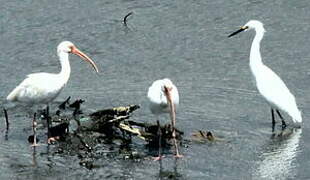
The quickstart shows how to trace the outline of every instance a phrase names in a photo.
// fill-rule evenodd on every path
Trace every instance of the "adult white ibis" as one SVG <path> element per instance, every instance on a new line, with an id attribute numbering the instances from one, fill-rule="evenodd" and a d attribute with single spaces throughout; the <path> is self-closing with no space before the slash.
<path id="1" fill-rule="evenodd" d="M 57 97 L 61 91 L 65 86 L 69 79 L 71 70 L 69 60 L 69 53 L 76 54 L 84 60 L 92 65 L 96 72 L 98 72 L 98 69 L 94 62 L 86 55 L 82 52 L 71 42 L 67 41 L 64 41 L 59 44 L 57 48 L 57 52 L 61 66 L 61 71 L 57 74 L 41 72 L 42 73 L 37 73 L 29 74 L 26 79 L 23 80 L 6 98 L 8 101 L 21 103 L 26 104 L 31 106 L 37 104 L 45 104 L 47 105 Z"/>
<path id="2" fill-rule="evenodd" d="M 262 39 L 265 32 L 263 25 L 260 21 L 255 20 L 251 20 L 243 26 L 238 30 L 227 37 L 233 36 L 243 31 L 250 29 L 255 29 L 256 33 L 255 37 L 252 43 L 250 54 L 250 68 L 254 77 L 256 81 L 256 85 L 259 92 L 267 102 L 271 105 L 272 125 L 273 131 L 275 126 L 274 109 L 282 120 L 282 128 L 286 128 L 286 124 L 279 110 L 286 112 L 292 119 L 296 123 L 302 123 L 302 118 L 301 113 L 298 108 L 295 99 L 294 95 L 292 94 L 284 83 L 279 76 L 270 69 L 270 68 L 263 64 L 260 52 L 260 43 Z"/>
<path id="3" fill-rule="evenodd" d="M 174 144 L 176 153 L 175 156 L 177 157 L 181 157 L 183 156 L 179 154 L 175 131 L 176 117 L 176 109 L 179 104 L 179 94 L 177 88 L 172 82 L 170 79 L 165 78 L 165 79 L 158 80 L 154 81 L 152 85 L 149 87 L 147 96 L 150 102 L 150 109 L 153 114 L 156 115 L 158 121 L 158 119 L 159 115 L 165 113 L 170 113 L 172 131 L 172 135 L 174 140 Z M 158 131 L 159 137 L 159 145 L 161 145 L 161 141 L 160 139 L 161 133 L 160 126 Z M 161 155 L 160 150 L 161 146 L 159 146 L 159 156 L 154 159 L 157 160 L 161 159 Z"/>

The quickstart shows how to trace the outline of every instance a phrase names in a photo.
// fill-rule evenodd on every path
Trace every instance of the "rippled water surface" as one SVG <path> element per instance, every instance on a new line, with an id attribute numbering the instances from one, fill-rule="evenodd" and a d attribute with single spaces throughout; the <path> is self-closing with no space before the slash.
<path id="1" fill-rule="evenodd" d="M 58 72 L 60 68 L 56 53 L 56 47 L 62 40 L 69 40 L 91 57 L 99 65 L 100 75 L 95 74 L 90 66 L 75 56 L 70 56 L 72 71 L 70 80 L 65 89 L 55 101 L 59 102 L 70 96 L 87 100 L 83 106 L 85 112 L 90 112 L 100 109 L 129 104 L 139 104 L 143 107 L 134 114 L 133 119 L 143 121 L 155 121 L 154 117 L 150 114 L 146 98 L 147 89 L 154 80 L 168 76 L 179 88 L 181 105 L 177 113 L 177 127 L 185 132 L 185 138 L 189 139 L 192 132 L 199 129 L 210 130 L 228 141 L 213 143 L 189 143 L 180 149 L 186 158 L 176 161 L 170 156 L 164 159 L 161 165 L 150 160 L 134 161 L 108 157 L 97 160 L 98 167 L 91 170 L 79 165 L 77 156 L 49 155 L 45 144 L 37 148 L 34 165 L 33 152 L 26 139 L 31 133 L 31 122 L 26 113 L 17 110 L 9 112 L 11 127 L 6 140 L 4 131 L 5 123 L 0 123 L 1 133 L 0 142 L 0 179 L 69 179 L 168 179 L 170 174 L 179 179 L 309 179 L 310 149 L 309 119 L 310 113 L 309 42 L 310 16 L 308 0 L 288 1 L 277 0 L 273 1 L 249 0 L 228 1 L 224 0 L 117 0 L 67 1 L 53 0 L 30 1 L 2 0 L 0 15 L 0 44 L 1 54 L 0 63 L 1 105 L 10 91 L 30 73 L 43 71 L 48 72 Z M 249 50 L 255 32 L 242 33 L 231 39 L 226 36 L 251 19 L 261 20 L 265 25 L 267 32 L 262 42 L 263 61 L 280 75 L 295 96 L 303 115 L 303 129 L 289 129 L 281 135 L 272 136 L 270 110 L 268 106 L 258 94 L 252 80 L 248 63 Z M 135 13 L 128 18 L 128 28 L 122 24 L 122 18 L 131 10 Z M 143 152 L 144 148 L 140 141 L 135 148 Z M 289 117 L 285 116 L 290 125 Z"/>

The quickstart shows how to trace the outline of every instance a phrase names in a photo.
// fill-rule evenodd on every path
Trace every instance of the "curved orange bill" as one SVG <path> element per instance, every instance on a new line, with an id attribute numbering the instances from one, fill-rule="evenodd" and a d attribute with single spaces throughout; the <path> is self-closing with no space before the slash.
<path id="1" fill-rule="evenodd" d="M 94 60 L 93 62 L 89 57 L 74 46 L 73 45 L 71 52 L 72 53 L 79 56 L 80 57 L 87 62 L 89 62 L 98 74 L 98 72 L 99 72 L 97 67 L 95 63 L 94 64 Z"/>

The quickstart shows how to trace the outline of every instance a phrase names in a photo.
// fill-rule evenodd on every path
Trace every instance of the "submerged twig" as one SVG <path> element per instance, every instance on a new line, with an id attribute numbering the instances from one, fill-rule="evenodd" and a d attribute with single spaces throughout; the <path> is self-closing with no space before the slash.
<path id="1" fill-rule="evenodd" d="M 119 144 L 121 149 L 125 146 L 130 148 L 129 144 L 132 142 L 132 136 L 136 136 L 137 138 L 146 142 L 148 148 L 169 147 L 172 145 L 173 138 L 171 124 L 167 125 L 153 124 L 134 121 L 129 119 L 134 111 L 141 107 L 138 105 L 129 105 L 127 106 L 121 106 L 97 111 L 90 114 L 76 117 L 69 117 L 66 115 L 54 117 L 44 116 L 50 121 L 54 121 L 54 126 L 49 125 L 49 132 L 48 134 L 49 140 L 62 140 L 63 142 L 59 141 L 59 151 L 60 153 L 67 149 L 69 153 L 74 152 L 85 155 L 85 157 L 92 157 L 94 154 L 99 153 L 98 148 L 103 146 L 99 144 L 105 143 L 108 147 L 109 143 L 115 144 Z M 64 102 L 65 105 L 68 110 L 78 111 L 83 100 L 78 100 L 69 105 Z M 181 140 L 183 132 L 176 129 L 176 138 Z M 75 123 L 72 123 L 70 134 L 68 131 L 72 118 L 78 122 L 78 128 Z M 158 138 L 158 131 L 160 131 L 161 136 Z"/>
<path id="2" fill-rule="evenodd" d="M 127 19 L 131 14 L 132 16 L 133 12 L 130 12 L 123 18 L 123 22 L 126 27 L 127 27 Z"/>
<path id="3" fill-rule="evenodd" d="M 144 140 L 146 140 L 146 139 L 139 129 L 135 128 L 133 128 L 123 123 L 120 123 L 119 125 L 119 129 L 120 128 L 128 132 L 133 134 L 134 135 L 135 135 L 140 138 Z"/>
<path id="4" fill-rule="evenodd" d="M 212 142 L 227 141 L 222 138 L 215 136 L 214 135 L 211 131 L 206 131 L 198 130 L 198 131 L 193 133 L 191 136 L 192 136 L 192 140 L 199 142 Z"/>
<path id="5" fill-rule="evenodd" d="M 74 133 L 74 134 L 79 140 L 85 148 L 89 151 L 93 150 L 92 149 L 92 147 L 91 147 L 84 141 L 82 136 L 77 133 Z"/>
<path id="6" fill-rule="evenodd" d="M 111 123 L 120 122 L 124 120 L 129 118 L 129 116 L 119 116 L 115 118 L 107 121 L 107 123 Z"/>
<path id="7" fill-rule="evenodd" d="M 204 133 L 200 130 L 198 131 L 201 136 L 201 137 L 205 138 L 206 137 Z"/>
<path id="8" fill-rule="evenodd" d="M 82 113 L 80 109 L 81 105 L 81 104 L 85 102 L 85 100 L 81 99 L 79 99 L 77 100 L 68 106 L 71 108 L 74 108 L 73 116 L 77 115 Z"/>
<path id="9" fill-rule="evenodd" d="M 53 137 L 61 137 L 63 136 L 68 132 L 69 128 L 69 124 L 68 122 L 64 122 L 64 123 L 59 124 L 50 128 L 50 136 Z"/>
<path id="10" fill-rule="evenodd" d="M 8 132 L 9 128 L 9 123 L 7 110 L 4 108 L 3 108 L 5 119 L 6 125 L 6 129 Z"/>
<path id="11" fill-rule="evenodd" d="M 80 108 L 81 104 L 85 102 L 85 100 L 81 99 L 79 99 L 73 102 L 73 103 L 68 106 L 71 108 L 81 109 Z"/>
<path id="12" fill-rule="evenodd" d="M 69 102 L 71 98 L 71 96 L 69 96 L 65 101 L 58 106 L 59 109 L 61 109 L 65 110 L 66 108 L 66 104 L 69 104 Z"/>
<path id="13" fill-rule="evenodd" d="M 140 122 L 133 121 L 131 120 L 126 121 L 132 126 L 138 126 L 143 128 L 151 126 L 151 124 L 144 123 Z"/>

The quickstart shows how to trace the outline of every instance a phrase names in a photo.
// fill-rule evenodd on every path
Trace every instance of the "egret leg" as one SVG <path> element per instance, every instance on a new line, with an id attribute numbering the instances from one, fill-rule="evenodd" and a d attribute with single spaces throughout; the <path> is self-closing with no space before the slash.
<path id="1" fill-rule="evenodd" d="M 275 123 L 274 110 L 275 109 L 271 108 L 272 122 L 272 131 L 274 132 L 275 127 Z"/>
<path id="2" fill-rule="evenodd" d="M 162 154 L 161 139 L 162 134 L 160 126 L 159 120 L 157 120 L 158 130 L 158 132 L 157 132 L 159 144 L 157 145 L 159 145 L 158 148 L 158 157 L 154 157 L 154 161 L 160 160 L 164 157 L 160 154 Z"/>
<path id="3" fill-rule="evenodd" d="M 285 129 L 286 128 L 286 124 L 283 117 L 282 116 L 279 111 L 280 110 L 276 110 L 277 113 L 281 119 L 282 123 L 282 129 Z"/>
<path id="4" fill-rule="evenodd" d="M 6 131 L 10 130 L 9 129 L 9 122 L 7 110 L 4 108 L 3 109 L 5 118 L 6 126 Z"/>

